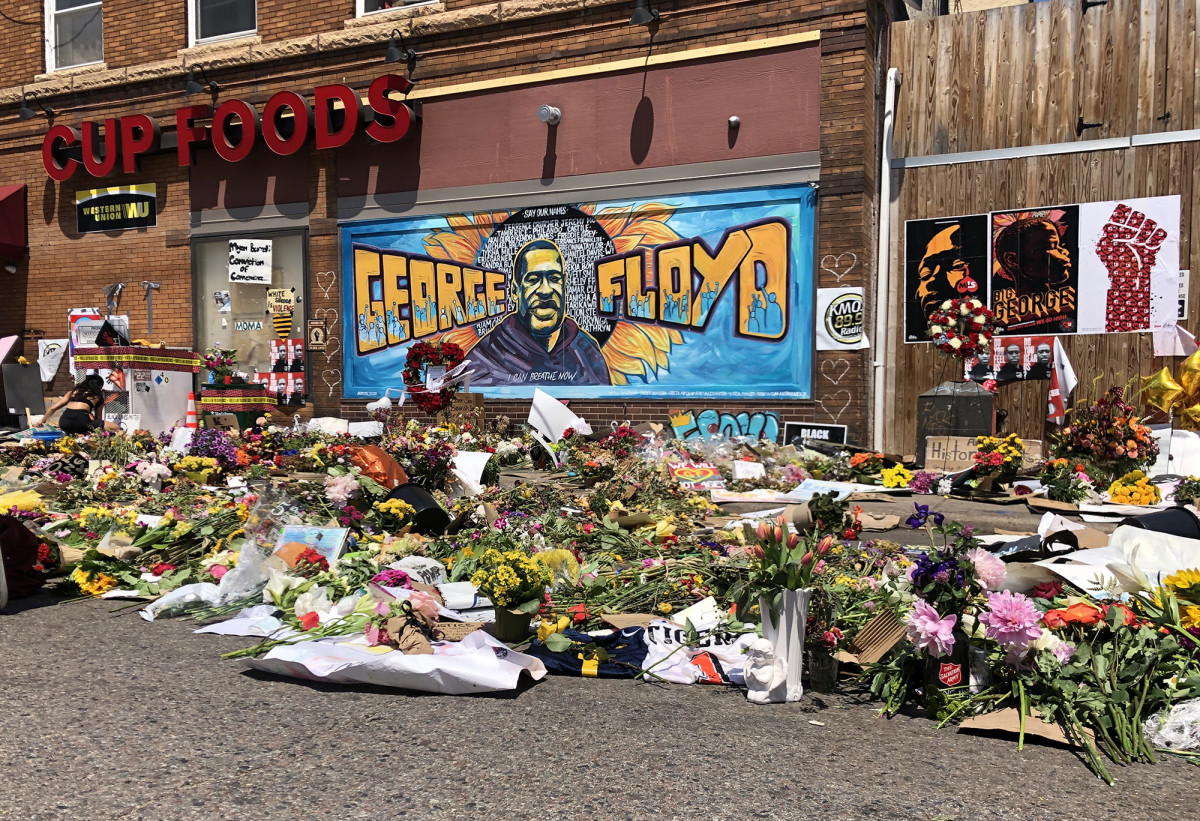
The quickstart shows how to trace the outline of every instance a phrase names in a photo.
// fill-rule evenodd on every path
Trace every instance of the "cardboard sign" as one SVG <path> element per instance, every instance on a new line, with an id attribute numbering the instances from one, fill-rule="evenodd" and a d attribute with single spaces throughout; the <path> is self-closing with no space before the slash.
<path id="1" fill-rule="evenodd" d="M 485 399 L 483 393 L 476 393 L 461 391 L 452 396 L 450 407 L 438 414 L 438 423 L 443 424 L 447 423 L 460 424 L 467 421 L 473 423 L 483 418 L 485 407 Z"/>
<path id="2" fill-rule="evenodd" d="M 798 423 L 786 423 L 784 430 L 784 443 L 793 445 L 798 448 L 802 446 L 804 439 L 837 444 L 845 444 L 847 440 L 847 426 L 834 424 Z"/>
<path id="3" fill-rule="evenodd" d="M 210 413 L 205 416 L 205 428 L 224 430 L 235 433 L 241 430 L 235 413 Z"/>
<path id="4" fill-rule="evenodd" d="M 671 474 L 683 487 L 695 489 L 725 489 L 725 484 L 718 467 L 711 463 L 689 463 L 673 463 L 668 466 Z"/>
<path id="5" fill-rule="evenodd" d="M 229 240 L 228 270 L 230 283 L 271 285 L 272 277 L 272 240 Z"/>
<path id="6" fill-rule="evenodd" d="M 953 472 L 972 467 L 974 463 L 973 455 L 977 452 L 976 437 L 949 436 L 931 436 L 926 438 L 925 453 L 925 470 L 945 472 Z M 1037 466 L 1042 460 L 1042 440 L 1023 440 L 1025 448 L 1020 469 L 1029 469 Z"/>
<path id="7" fill-rule="evenodd" d="M 267 309 L 270 314 L 290 314 L 294 312 L 296 301 L 294 288 L 272 288 L 267 291 Z"/>

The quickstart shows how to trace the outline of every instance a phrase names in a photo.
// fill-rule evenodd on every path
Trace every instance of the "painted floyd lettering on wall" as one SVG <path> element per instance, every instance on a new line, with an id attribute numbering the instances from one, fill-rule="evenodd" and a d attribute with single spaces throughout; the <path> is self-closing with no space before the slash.
<path id="1" fill-rule="evenodd" d="M 355 223 L 342 227 L 343 299 L 348 318 L 344 330 L 344 396 L 369 399 L 401 386 L 407 348 L 415 341 L 450 340 L 464 347 L 474 373 L 471 385 L 495 397 L 529 397 L 537 387 L 551 386 L 560 398 L 624 398 L 678 396 L 811 398 L 814 190 L 811 186 L 791 186 L 640 200 L 526 208 L 519 210 Z"/>
<path id="2" fill-rule="evenodd" d="M 1007 332 L 1014 335 L 1085 334 L 1146 331 L 1174 325 L 1178 307 L 1180 196 L 1174 195 L 1012 210 L 979 215 L 906 222 L 906 341 L 925 341 L 928 313 L 944 300 L 971 295 L 988 303 Z"/>
<path id="3" fill-rule="evenodd" d="M 780 429 L 778 414 L 772 412 L 724 412 L 711 408 L 698 411 L 686 410 L 672 410 L 669 417 L 674 435 L 683 440 L 707 440 L 739 437 L 757 440 L 764 439 L 773 442 L 778 440 Z"/>

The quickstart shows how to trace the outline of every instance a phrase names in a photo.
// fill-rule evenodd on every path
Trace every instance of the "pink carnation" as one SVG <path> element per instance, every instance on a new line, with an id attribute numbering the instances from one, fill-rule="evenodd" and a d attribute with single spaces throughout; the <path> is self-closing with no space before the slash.
<path id="1" fill-rule="evenodd" d="M 210 574 L 216 579 L 219 580 L 228 572 L 229 568 L 223 565 L 216 564 L 211 566 L 209 569 Z"/>
<path id="2" fill-rule="evenodd" d="M 922 599 L 918 599 L 912 611 L 906 618 L 908 638 L 917 649 L 928 652 L 935 657 L 948 655 L 952 652 L 955 642 L 953 631 L 957 623 L 957 615 L 941 618 L 936 610 Z"/>
<path id="3" fill-rule="evenodd" d="M 1065 664 L 1072 659 L 1075 653 L 1075 646 L 1065 641 L 1054 646 L 1052 653 L 1061 664 Z"/>
<path id="4" fill-rule="evenodd" d="M 965 557 L 971 561 L 974 566 L 977 575 L 984 588 L 993 591 L 1001 590 L 1006 581 L 1006 567 L 1003 561 L 988 551 L 982 548 L 975 548 L 966 552 Z"/>
<path id="5" fill-rule="evenodd" d="M 1008 592 L 991 592 L 987 594 L 989 611 L 979 615 L 979 621 L 986 625 L 986 635 L 1009 649 L 1023 649 L 1041 636 L 1040 612 L 1029 598 L 1021 594 L 1015 594 Z"/>

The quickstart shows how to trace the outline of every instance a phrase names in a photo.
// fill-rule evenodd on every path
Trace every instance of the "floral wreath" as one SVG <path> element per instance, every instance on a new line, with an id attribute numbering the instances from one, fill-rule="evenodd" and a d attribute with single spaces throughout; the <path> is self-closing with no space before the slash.
<path id="1" fill-rule="evenodd" d="M 403 380 L 418 407 L 425 413 L 435 414 L 450 406 L 453 397 L 460 389 L 461 383 L 445 384 L 440 391 L 432 392 L 426 390 L 422 374 L 429 365 L 445 365 L 448 373 L 464 361 L 465 355 L 461 347 L 453 342 L 432 342 L 418 342 L 411 346 L 407 354 Z"/>
<path id="2" fill-rule="evenodd" d="M 988 353 L 988 344 L 999 328 L 996 323 L 995 314 L 979 300 L 972 298 L 946 300 L 929 316 L 928 335 L 938 349 L 956 358 L 965 360 Z"/>

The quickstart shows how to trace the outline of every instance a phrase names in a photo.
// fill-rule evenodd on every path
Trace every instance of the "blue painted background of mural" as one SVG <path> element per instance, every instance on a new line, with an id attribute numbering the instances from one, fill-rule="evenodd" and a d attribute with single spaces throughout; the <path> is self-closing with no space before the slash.
<path id="1" fill-rule="evenodd" d="M 536 261 L 549 259 L 561 272 L 561 284 L 541 287 L 558 287 L 560 331 L 575 323 L 574 348 L 565 359 L 552 349 L 554 364 L 517 385 L 505 374 L 518 371 L 511 358 L 482 342 L 470 367 L 480 366 L 473 388 L 493 397 L 528 398 L 538 386 L 561 398 L 638 398 L 735 397 L 810 398 L 813 348 L 813 259 L 815 188 L 788 186 L 567 206 L 357 222 L 341 226 L 344 397 L 376 398 L 388 388 L 401 388 L 405 355 L 413 340 L 441 338 L 471 346 L 490 337 L 495 349 L 505 333 L 532 333 L 539 315 L 554 317 L 552 306 L 523 288 L 524 277 L 538 277 Z M 779 266 L 773 248 L 786 260 Z"/>

